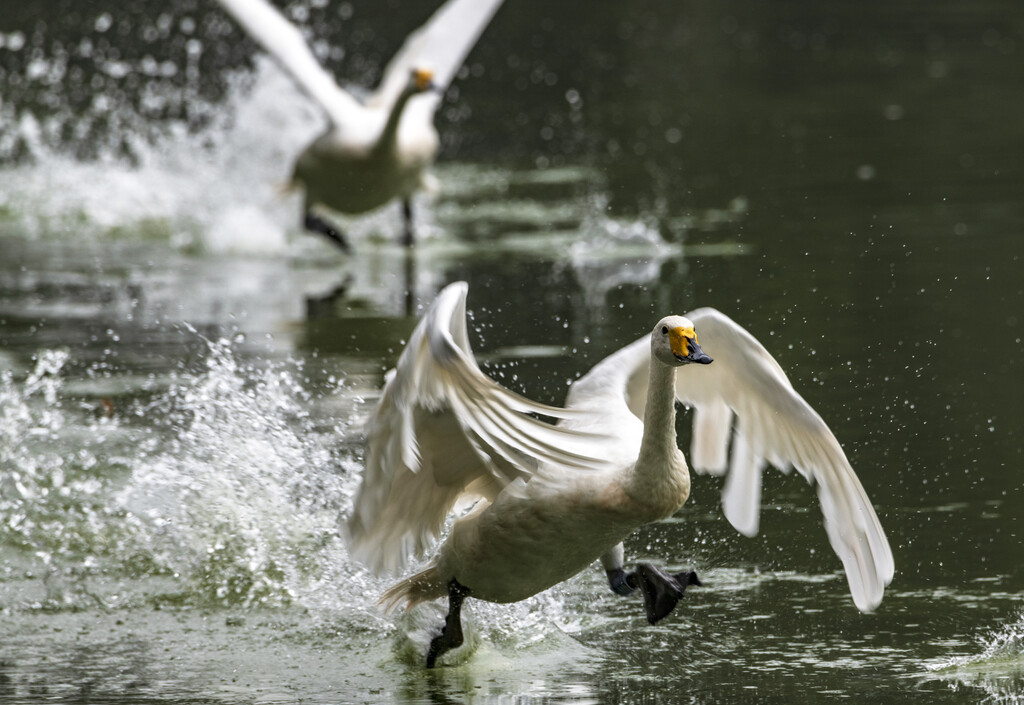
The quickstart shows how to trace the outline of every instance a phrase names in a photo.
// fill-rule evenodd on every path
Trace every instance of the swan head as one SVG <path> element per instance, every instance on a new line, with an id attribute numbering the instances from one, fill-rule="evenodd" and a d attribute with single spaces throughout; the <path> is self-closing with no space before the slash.
<path id="1" fill-rule="evenodd" d="M 408 89 L 411 93 L 416 94 L 439 89 L 433 80 L 434 76 L 434 71 L 428 68 L 418 67 L 411 70 L 410 80 Z"/>
<path id="2" fill-rule="evenodd" d="M 713 361 L 701 348 L 698 342 L 693 323 L 685 317 L 673 315 L 665 317 L 657 324 L 652 332 L 652 356 L 664 364 L 671 366 L 679 366 L 691 363 L 708 364 Z"/>

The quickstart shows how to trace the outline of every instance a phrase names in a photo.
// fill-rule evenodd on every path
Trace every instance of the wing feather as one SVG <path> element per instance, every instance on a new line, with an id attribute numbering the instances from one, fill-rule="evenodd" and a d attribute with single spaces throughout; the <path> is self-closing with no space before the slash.
<path id="1" fill-rule="evenodd" d="M 764 460 L 758 457 L 742 435 L 738 434 L 732 450 L 732 455 L 730 468 L 723 491 L 722 504 L 725 516 L 736 529 L 746 536 L 755 536 L 758 532 L 761 495 L 762 473 L 765 466 Z"/>
<path id="2" fill-rule="evenodd" d="M 725 402 L 709 402 L 694 410 L 694 427 L 690 459 L 692 464 L 706 472 L 717 474 L 725 474 L 728 464 L 728 444 L 731 433 L 734 414 Z"/>
<path id="3" fill-rule="evenodd" d="M 440 90 L 415 97 L 406 110 L 426 110 L 428 119 L 436 108 L 444 91 L 449 85 L 470 51 L 504 0 L 449 0 L 422 26 L 407 37 L 403 45 L 386 67 L 380 85 L 367 102 L 371 105 L 386 108 L 393 105 L 408 82 L 410 73 L 414 68 L 430 68 L 433 72 L 433 82 Z"/>
<path id="4" fill-rule="evenodd" d="M 392 373 L 388 375 L 380 400 L 368 422 L 364 477 L 348 525 L 351 554 L 378 572 L 400 571 L 410 556 L 421 556 L 441 533 L 446 517 L 464 493 L 482 493 L 489 500 L 514 481 L 529 481 L 541 466 L 554 472 L 603 468 L 607 462 L 587 450 L 596 447 L 594 435 L 553 425 L 532 417 L 531 413 L 561 420 L 574 418 L 578 412 L 539 404 L 506 390 L 481 372 L 469 347 L 465 318 L 466 283 L 458 282 L 444 288 L 418 325 Z"/>
<path id="5" fill-rule="evenodd" d="M 333 77 L 320 65 L 298 28 L 289 22 L 278 10 L 265 0 L 218 0 L 221 6 L 242 26 L 245 31 L 267 51 L 309 97 L 316 101 L 335 124 L 342 125 L 347 117 L 366 110 L 355 98 L 338 86 Z"/>
<path id="6" fill-rule="evenodd" d="M 722 497 L 726 516 L 740 532 L 750 535 L 757 533 L 762 471 L 768 462 L 784 471 L 793 467 L 816 485 L 829 541 L 844 565 L 854 602 L 863 612 L 876 608 L 894 573 L 893 555 L 873 507 L 834 435 L 813 408 L 795 391 L 779 365 L 755 338 L 725 315 L 709 307 L 689 313 L 702 347 L 716 362 L 706 366 L 683 366 L 677 376 L 677 397 L 696 409 L 691 459 L 696 471 L 721 473 L 729 452 L 729 427 L 734 413 L 737 420 L 732 440 L 730 470 Z"/>

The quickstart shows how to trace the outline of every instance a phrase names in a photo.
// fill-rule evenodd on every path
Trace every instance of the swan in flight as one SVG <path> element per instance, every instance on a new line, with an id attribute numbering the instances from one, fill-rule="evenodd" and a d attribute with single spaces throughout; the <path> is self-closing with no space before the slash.
<path id="1" fill-rule="evenodd" d="M 413 244 L 412 197 L 416 191 L 429 185 L 427 170 L 438 151 L 439 139 L 432 120 L 442 95 L 503 0 L 449 0 L 421 27 L 412 33 L 387 66 L 377 90 L 362 102 L 338 86 L 331 75 L 318 63 L 299 30 L 266 0 L 218 0 L 222 7 L 288 72 L 300 88 L 321 107 L 329 122 L 327 130 L 309 145 L 296 161 L 290 181 L 304 189 L 304 228 L 324 235 L 347 252 L 349 246 L 337 227 L 315 212 L 317 205 L 350 215 L 371 211 L 397 198 L 402 201 L 404 221 L 404 245 Z"/>
<path id="2" fill-rule="evenodd" d="M 570 386 L 564 409 L 535 403 L 502 387 L 481 372 L 470 350 L 465 317 L 468 286 L 460 281 L 444 288 L 411 335 L 369 421 L 364 474 L 347 527 L 352 555 L 379 573 L 400 570 L 411 556 L 421 556 L 441 533 L 450 511 L 477 496 L 476 504 L 462 511 L 426 568 L 386 590 L 380 601 L 388 609 L 448 596 L 449 610 L 442 633 L 431 642 L 426 665 L 463 642 L 459 611 L 466 596 L 502 604 L 522 600 L 567 579 L 600 558 L 613 591 L 623 595 L 640 589 L 650 624 L 670 613 L 688 586 L 701 584 L 695 572 L 668 573 L 646 562 L 626 572 L 622 541 L 643 525 L 671 516 L 684 505 L 690 490 L 689 469 L 675 438 L 676 402 L 695 408 L 691 461 L 698 472 L 728 473 L 723 492 L 724 514 L 742 534 L 758 532 L 762 472 L 768 463 L 784 470 L 794 467 L 816 485 L 829 541 L 843 563 L 855 606 L 866 612 L 878 607 L 894 573 L 893 555 L 871 503 L 832 432 L 793 387 L 776 361 L 752 335 L 718 310 L 705 308 L 660 319 L 651 333 L 607 357 Z"/>

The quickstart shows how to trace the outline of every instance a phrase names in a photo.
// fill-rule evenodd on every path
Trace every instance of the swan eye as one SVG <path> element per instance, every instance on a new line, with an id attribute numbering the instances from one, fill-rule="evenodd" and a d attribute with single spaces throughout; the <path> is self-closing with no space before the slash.
<path id="1" fill-rule="evenodd" d="M 668 334 L 669 331 L 667 327 L 665 326 L 664 325 L 661 329 L 662 334 Z"/>

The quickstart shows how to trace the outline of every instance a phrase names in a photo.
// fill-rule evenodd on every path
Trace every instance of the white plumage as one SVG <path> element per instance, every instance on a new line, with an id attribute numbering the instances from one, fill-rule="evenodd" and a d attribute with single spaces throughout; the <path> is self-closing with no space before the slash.
<path id="1" fill-rule="evenodd" d="M 621 558 L 620 542 L 643 524 L 673 515 L 684 503 L 691 487 L 686 463 L 676 443 L 674 425 L 677 400 L 696 408 L 691 459 L 697 471 L 729 474 L 722 499 L 727 518 L 744 534 L 757 533 L 761 472 L 769 462 L 782 469 L 795 467 L 817 486 L 829 540 L 843 563 L 855 605 L 865 612 L 878 606 L 894 571 L 893 556 L 873 508 L 835 437 L 820 417 L 794 389 L 779 366 L 758 341 L 725 315 L 709 307 L 661 320 L 652 333 L 610 355 L 571 386 L 564 409 L 538 404 L 505 389 L 481 373 L 469 348 L 465 319 L 466 283 L 454 283 L 442 291 L 414 331 L 369 422 L 365 474 L 349 524 L 352 553 L 377 571 L 402 569 L 411 556 L 423 554 L 439 535 L 455 502 L 473 494 L 482 498 L 472 512 L 458 520 L 426 569 L 391 588 L 382 599 L 388 607 L 442 597 L 454 578 L 472 597 L 501 603 L 523 599 L 570 577 L 603 556 L 607 567 Z M 714 358 L 713 365 L 685 357 L 688 343 Z M 557 420 L 557 426 L 538 419 L 535 414 Z"/>
<path id="2" fill-rule="evenodd" d="M 294 167 L 293 180 L 305 188 L 306 214 L 317 204 L 348 214 L 362 213 L 381 206 L 398 197 L 407 203 L 416 191 L 428 185 L 426 170 L 436 156 L 439 140 L 432 120 L 442 95 L 503 0 L 449 0 L 423 26 L 411 34 L 385 70 L 378 89 L 362 102 L 340 87 L 315 58 L 299 30 L 265 0 L 217 0 L 321 108 L 329 121 L 328 129 L 300 155 Z M 411 222 L 407 204 L 407 238 L 411 238 Z"/>

